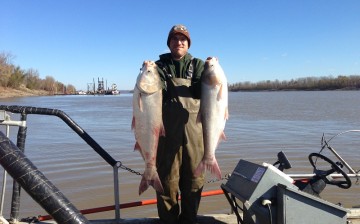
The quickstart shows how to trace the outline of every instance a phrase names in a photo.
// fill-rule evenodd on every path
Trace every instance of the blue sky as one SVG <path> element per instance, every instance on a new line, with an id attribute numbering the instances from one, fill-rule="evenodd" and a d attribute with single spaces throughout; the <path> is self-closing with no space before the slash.
<path id="1" fill-rule="evenodd" d="M 26 1 L 22 0 L 0 0 L 0 52 L 10 53 L 14 56 L 12 63 L 26 70 L 32 68 L 37 70 L 41 78 L 50 76 L 65 84 L 72 84 L 79 90 L 87 90 L 87 84 L 98 78 L 105 80 L 108 86 L 115 82 L 120 90 L 133 89 L 141 65 L 144 60 L 157 60 L 159 55 L 168 51 L 166 41 L 169 30 L 175 24 L 185 24 L 189 29 L 192 41 L 189 51 L 192 55 L 204 60 L 209 56 L 218 56 L 230 84 L 247 81 L 254 82 L 269 80 L 289 80 L 304 77 L 316 77 L 346 75 L 360 75 L 360 1 L 356 0 L 335 1 L 331 0 L 273 0 L 269 1 L 247 0 L 227 0 L 223 1 L 207 0 L 158 1 L 136 0 L 63 0 L 59 1 L 41 0 Z"/>

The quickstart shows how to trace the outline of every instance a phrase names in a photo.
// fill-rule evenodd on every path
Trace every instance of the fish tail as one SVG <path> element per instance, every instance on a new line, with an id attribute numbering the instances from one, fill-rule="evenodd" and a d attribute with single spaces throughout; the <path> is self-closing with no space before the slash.
<path id="1" fill-rule="evenodd" d="M 139 188 L 139 195 L 140 195 L 144 192 L 150 187 L 148 186 L 152 186 L 157 192 L 162 193 L 164 192 L 164 190 L 159 177 L 158 173 L 156 172 L 152 178 L 151 180 L 147 180 L 144 175 L 143 177 L 142 177 Z"/>
<path id="2" fill-rule="evenodd" d="M 156 174 L 154 174 L 153 178 L 150 183 L 150 184 L 156 191 L 160 193 L 164 193 L 164 190 L 159 177 L 158 173 L 156 171 Z"/>
<path id="3" fill-rule="evenodd" d="M 218 179 L 221 180 L 221 171 L 220 169 L 217 161 L 215 157 L 214 160 L 213 164 L 208 164 L 206 168 L 208 170 Z"/>
<path id="4" fill-rule="evenodd" d="M 143 176 L 140 183 L 139 190 L 139 195 L 140 195 L 148 189 L 149 185 L 149 181 Z"/>
<path id="5" fill-rule="evenodd" d="M 202 160 L 199 164 L 197 168 L 195 169 L 194 174 L 195 177 L 198 177 L 207 170 L 217 178 L 220 180 L 221 178 L 221 171 L 220 169 L 217 161 L 215 157 L 212 163 L 206 163 L 205 160 Z"/>
<path id="6" fill-rule="evenodd" d="M 205 172 L 206 167 L 205 162 L 203 159 L 199 164 L 197 168 L 195 169 L 194 174 L 195 177 L 198 177 Z"/>

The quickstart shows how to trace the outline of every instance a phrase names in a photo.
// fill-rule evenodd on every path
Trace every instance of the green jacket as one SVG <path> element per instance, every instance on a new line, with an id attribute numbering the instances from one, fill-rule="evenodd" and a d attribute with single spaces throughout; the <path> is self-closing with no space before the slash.
<path id="1" fill-rule="evenodd" d="M 180 61 L 176 61 L 171 58 L 171 53 L 167 53 L 159 56 L 160 58 L 156 63 L 158 66 L 161 79 L 164 83 L 164 89 L 166 92 L 166 82 L 167 78 L 171 78 L 175 77 L 176 78 L 191 79 L 191 92 L 193 93 L 193 97 L 199 99 L 201 94 L 201 76 L 204 69 L 204 62 L 200 59 L 192 57 L 189 53 L 184 56 Z M 189 75 L 189 66 L 193 60 L 193 68 L 192 77 L 188 77 Z M 166 74 L 166 72 L 172 76 L 170 77 Z"/>

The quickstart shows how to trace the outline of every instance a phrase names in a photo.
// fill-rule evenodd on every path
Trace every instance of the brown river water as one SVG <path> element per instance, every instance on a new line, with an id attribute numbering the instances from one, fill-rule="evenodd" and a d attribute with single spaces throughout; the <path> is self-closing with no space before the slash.
<path id="1" fill-rule="evenodd" d="M 295 92 L 242 92 L 229 94 L 229 117 L 225 131 L 227 140 L 219 144 L 216 154 L 223 175 L 231 173 L 241 158 L 256 163 L 274 163 L 278 152 L 284 150 L 293 168 L 284 171 L 289 174 L 312 173 L 312 168 L 308 160 L 308 154 L 320 151 L 322 134 L 328 139 L 341 132 L 360 129 L 360 91 Z M 28 115 L 27 120 L 28 128 L 25 149 L 25 153 L 38 169 L 80 210 L 85 209 L 113 205 L 114 201 L 113 168 L 109 165 L 89 146 L 58 117 L 42 115 Z M 135 141 L 131 130 L 132 108 L 132 94 L 122 94 L 117 96 L 65 96 L 12 98 L 0 100 L 0 105 L 17 105 L 59 109 L 63 111 L 81 127 L 116 160 L 121 162 L 124 166 L 142 173 L 144 164 L 139 152 L 133 150 Z M 360 132 L 351 132 L 332 138 L 329 143 L 355 171 L 360 170 Z M 138 196 L 138 187 L 141 180 L 140 176 L 123 169 L 119 169 L 120 203 L 125 203 L 155 198 L 155 192 L 151 187 L 142 195 Z M 342 203 L 345 207 L 360 206 L 359 186 L 353 178 L 353 186 L 347 190 L 328 185 L 322 194 L 322 198 L 333 203 Z M 224 195 L 202 198 L 199 214 L 230 212 L 230 207 Z M 20 217 L 28 217 L 46 215 L 45 211 L 38 205 L 23 191 L 21 195 Z M 121 218 L 151 217 L 157 215 L 156 205 L 146 206 L 120 210 Z M 8 174 L 3 217 L 9 217 L 12 183 L 12 179 Z M 212 176 L 208 175 L 204 191 L 217 190 L 226 180 L 212 182 Z M 112 211 L 85 216 L 89 218 L 114 218 L 116 214 Z M 17 128 L 11 127 L 10 132 L 10 139 L 16 142 Z M 327 150 L 322 153 L 337 162 L 334 156 Z M 20 118 L 17 114 L 11 114 L 12 121 Z M 4 170 L 0 169 L 0 179 L 2 180 Z M 5 132 L 5 127 L 0 125 L 0 131 Z"/>

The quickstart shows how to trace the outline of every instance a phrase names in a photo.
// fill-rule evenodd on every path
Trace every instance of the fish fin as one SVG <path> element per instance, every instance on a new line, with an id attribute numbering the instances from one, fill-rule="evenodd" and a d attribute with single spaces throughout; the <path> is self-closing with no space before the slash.
<path id="1" fill-rule="evenodd" d="M 226 136 L 224 132 L 225 131 L 223 131 L 220 136 L 220 139 L 225 141 L 226 140 Z"/>
<path id="2" fill-rule="evenodd" d="M 131 129 L 134 130 L 135 126 L 135 117 L 133 116 L 131 125 Z"/>
<path id="3" fill-rule="evenodd" d="M 217 96 L 217 101 L 220 101 L 223 97 L 222 93 L 223 95 L 223 89 L 222 91 L 223 85 L 224 84 L 220 84 L 220 88 L 218 93 Z"/>
<path id="4" fill-rule="evenodd" d="M 149 181 L 143 176 L 140 183 L 139 188 L 139 195 L 140 195 L 148 189 L 149 185 Z"/>
<path id="5" fill-rule="evenodd" d="M 228 107 L 225 108 L 225 112 L 224 117 L 225 115 L 224 119 L 227 120 L 229 119 L 229 116 Z"/>
<path id="6" fill-rule="evenodd" d="M 141 151 L 141 148 L 138 142 L 136 142 L 134 148 L 134 150 L 138 150 Z"/>
<path id="7" fill-rule="evenodd" d="M 160 136 L 166 136 L 165 129 L 163 124 L 162 122 L 160 129 Z"/>
<path id="8" fill-rule="evenodd" d="M 220 132 L 219 138 L 217 142 L 216 147 L 218 147 L 219 143 L 222 141 L 226 141 L 226 136 L 224 132 L 224 130 L 221 134 Z"/>
<path id="9" fill-rule="evenodd" d="M 141 96 L 141 93 L 139 93 L 138 102 L 139 109 L 142 113 L 143 112 L 143 108 Z"/>

